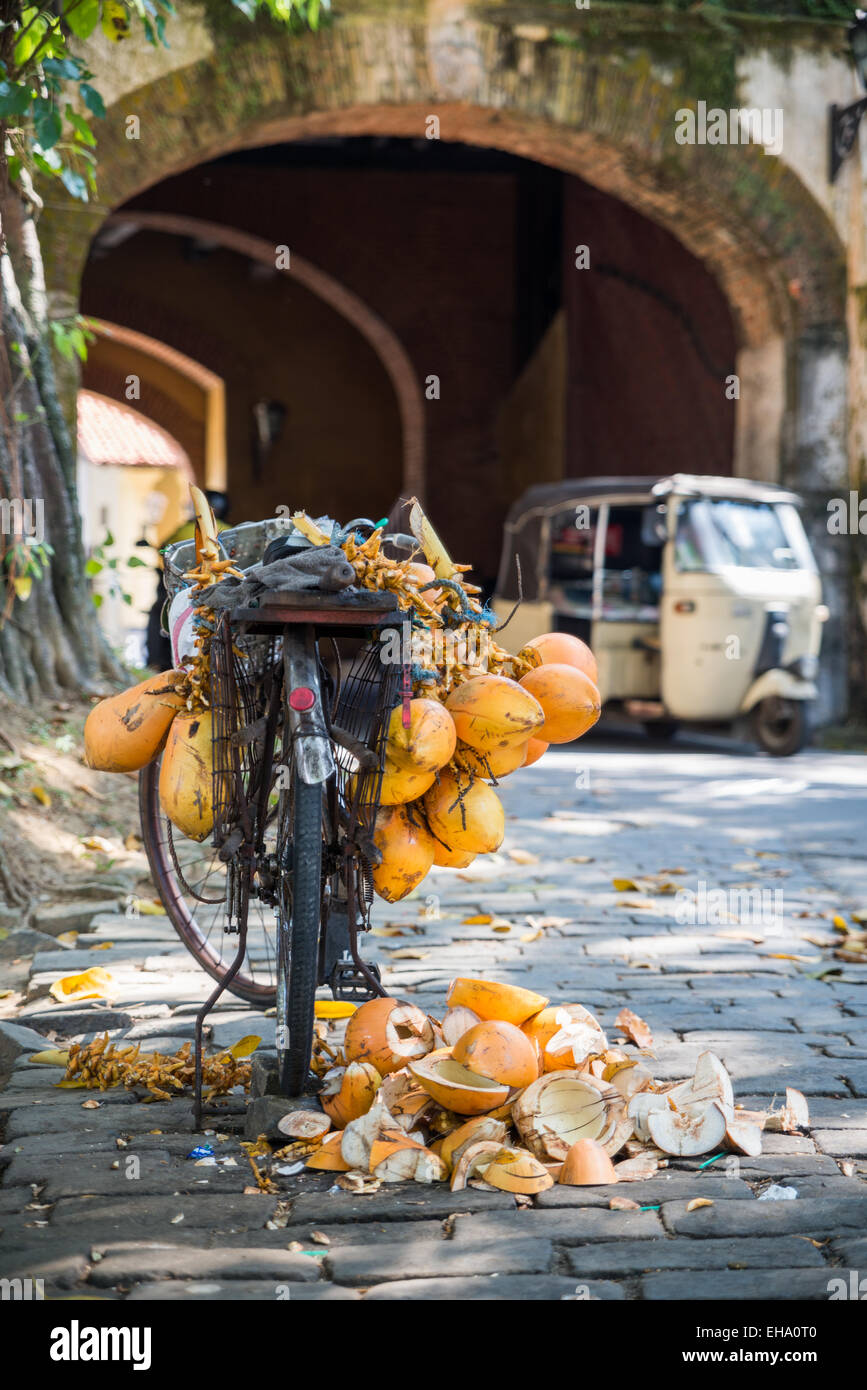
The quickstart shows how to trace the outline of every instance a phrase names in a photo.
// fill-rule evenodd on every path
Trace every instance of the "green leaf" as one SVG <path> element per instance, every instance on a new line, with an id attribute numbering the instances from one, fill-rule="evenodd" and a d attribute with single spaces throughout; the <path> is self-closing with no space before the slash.
<path id="1" fill-rule="evenodd" d="M 104 567 L 102 563 L 95 559 L 91 558 L 87 560 L 85 567 L 85 573 L 90 576 L 94 576 L 100 573 Z"/>
<path id="2" fill-rule="evenodd" d="M 48 21 L 43 15 L 39 14 L 37 6 L 29 6 L 22 11 L 20 19 L 20 36 L 16 42 L 13 52 L 14 63 L 19 68 L 24 68 L 30 58 L 41 42 L 48 28 Z"/>
<path id="3" fill-rule="evenodd" d="M 78 80 L 81 75 L 81 64 L 77 61 L 70 58 L 45 58 L 41 64 L 43 71 L 46 75 L 63 80 Z"/>
<path id="4" fill-rule="evenodd" d="M 132 605 L 132 595 L 128 593 L 124 592 L 121 595 L 123 602 L 128 605 Z"/>
<path id="5" fill-rule="evenodd" d="M 130 568 L 147 567 L 146 562 L 137 556 L 130 556 L 127 561 L 127 566 Z"/>
<path id="6" fill-rule="evenodd" d="M 100 593 L 95 593 L 91 595 L 94 606 L 98 609 L 103 605 L 103 597 Z"/>
<path id="7" fill-rule="evenodd" d="M 34 104 L 34 130 L 43 154 L 57 143 L 62 133 L 62 120 L 57 110 L 41 97 Z"/>
<path id="8" fill-rule="evenodd" d="M 80 140 L 85 144 L 92 147 L 96 145 L 96 138 L 88 121 L 84 116 L 73 110 L 68 103 L 65 108 L 65 114 Z"/>
<path id="9" fill-rule="evenodd" d="M 81 83 L 79 89 L 83 100 L 93 115 L 101 119 L 106 117 L 106 109 L 102 96 L 88 83 Z"/>
<path id="10" fill-rule="evenodd" d="M 88 202 L 88 185 L 86 179 L 79 173 L 68 168 L 64 167 L 60 173 L 60 179 L 67 191 L 74 197 L 84 202 Z M 72 346 L 77 355 L 83 359 L 86 354 L 86 348 L 82 352 L 74 341 Z"/>
<path id="11" fill-rule="evenodd" d="M 31 87 L 29 83 L 15 83 L 3 80 L 0 83 L 0 117 L 15 114 L 23 114 L 29 109 L 32 98 Z"/>
<path id="12" fill-rule="evenodd" d="M 86 39 L 92 34 L 99 22 L 99 0 L 65 0 L 63 15 L 64 20 L 73 34 L 79 38 Z"/>

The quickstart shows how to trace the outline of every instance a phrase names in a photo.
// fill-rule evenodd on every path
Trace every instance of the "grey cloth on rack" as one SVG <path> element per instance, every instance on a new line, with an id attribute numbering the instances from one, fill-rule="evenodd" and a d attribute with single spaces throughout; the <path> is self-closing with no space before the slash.
<path id="1" fill-rule="evenodd" d="M 247 606 L 250 600 L 258 597 L 266 590 L 273 590 L 337 592 L 348 588 L 355 583 L 355 572 L 340 547 L 326 546 L 305 549 L 267 565 L 259 563 L 247 569 L 243 580 L 227 578 L 203 591 L 197 601 L 214 609 L 234 609 Z"/>

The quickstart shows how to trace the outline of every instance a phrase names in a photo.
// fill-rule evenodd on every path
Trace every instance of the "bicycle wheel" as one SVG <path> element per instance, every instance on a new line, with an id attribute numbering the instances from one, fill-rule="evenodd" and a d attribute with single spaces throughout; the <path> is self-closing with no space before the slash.
<path id="1" fill-rule="evenodd" d="M 293 769 L 289 790 L 282 791 L 279 821 L 278 861 L 284 869 L 278 916 L 278 957 L 276 1042 L 281 1093 L 290 1097 L 303 1094 L 308 1082 L 313 1035 L 314 1003 L 318 972 L 318 948 L 322 898 L 323 785 L 304 783 Z"/>
<path id="2" fill-rule="evenodd" d="M 213 845 L 189 840 L 168 821 L 160 807 L 158 787 L 160 763 L 159 757 L 139 774 L 139 798 L 143 841 L 154 883 L 177 935 L 202 968 L 216 981 L 221 981 L 235 958 L 237 937 L 226 933 L 227 915 L 226 906 L 228 870 Z M 228 986 L 229 992 L 264 1009 L 275 1004 L 277 977 L 277 939 L 273 909 L 252 896 L 249 905 L 247 949 L 244 964 Z M 271 836 L 276 841 L 276 815 Z"/>

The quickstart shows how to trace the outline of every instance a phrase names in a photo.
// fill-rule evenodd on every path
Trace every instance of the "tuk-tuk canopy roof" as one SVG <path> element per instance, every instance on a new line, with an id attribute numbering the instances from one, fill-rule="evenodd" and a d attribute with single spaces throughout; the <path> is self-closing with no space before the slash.
<path id="1" fill-rule="evenodd" d="M 498 596 L 505 599 L 518 599 L 518 585 L 515 558 L 520 559 L 523 597 L 531 602 L 537 598 L 547 560 L 547 524 L 552 517 L 575 506 L 614 503 L 664 501 L 668 496 L 730 498 L 753 502 L 802 504 L 799 495 L 776 485 L 744 478 L 676 474 L 659 476 L 624 477 L 620 476 L 573 479 L 530 487 L 511 507 L 506 519 L 497 591 Z"/>

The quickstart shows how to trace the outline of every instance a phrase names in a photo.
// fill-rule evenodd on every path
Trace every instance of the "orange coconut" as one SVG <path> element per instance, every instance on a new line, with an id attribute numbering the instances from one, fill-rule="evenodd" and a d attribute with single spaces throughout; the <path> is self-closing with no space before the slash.
<path id="1" fill-rule="evenodd" d="M 388 902 L 396 902 L 408 895 L 424 878 L 434 862 L 435 841 L 418 815 L 411 817 L 403 805 L 381 807 L 377 813 L 373 835 L 374 843 L 381 853 L 381 861 L 372 867 L 372 880 L 376 892 Z"/>
<path id="2" fill-rule="evenodd" d="M 453 1059 L 448 1049 L 440 1049 L 408 1065 L 410 1072 L 440 1106 L 459 1115 L 482 1115 L 497 1109 L 509 1099 L 510 1087 L 473 1072 Z"/>
<path id="3" fill-rule="evenodd" d="M 520 1027 L 531 1016 L 540 1012 L 548 1003 L 547 998 L 519 986 L 481 979 L 459 977 L 451 982 L 447 998 L 447 1005 L 451 1010 L 463 1006 L 471 1010 L 484 1020 L 488 1019 L 505 1021 Z"/>
<path id="4" fill-rule="evenodd" d="M 427 772 L 415 771 L 408 767 L 401 767 L 386 756 L 379 800 L 381 806 L 389 806 L 406 804 L 419 798 L 432 786 L 436 776 L 435 771 Z"/>
<path id="5" fill-rule="evenodd" d="M 528 744 L 519 744 L 482 754 L 462 743 L 458 743 L 455 751 L 454 760 L 459 767 L 476 777 L 487 781 L 504 777 L 508 775 L 524 764 L 527 753 Z"/>
<path id="6" fill-rule="evenodd" d="M 522 677 L 520 684 L 538 700 L 544 712 L 544 722 L 537 735 L 544 741 L 555 744 L 566 743 L 578 738 L 597 722 L 601 712 L 601 702 L 598 689 L 586 674 L 573 666 L 562 664 L 545 664 L 532 670 Z"/>
<path id="7" fill-rule="evenodd" d="M 344 1039 L 344 1053 L 348 1062 L 369 1062 L 383 1077 L 432 1051 L 435 1040 L 433 1026 L 429 1018 L 417 1007 L 390 997 L 384 997 L 367 1001 L 358 1008 L 348 1022 Z"/>
<path id="8" fill-rule="evenodd" d="M 548 749 L 549 744 L 543 740 L 536 738 L 531 738 L 528 742 L 526 749 L 525 758 L 522 766 L 527 767 L 531 766 L 541 759 L 541 758 Z"/>
<path id="9" fill-rule="evenodd" d="M 452 850 L 476 854 L 490 852 L 499 848 L 505 834 L 505 816 L 502 804 L 493 789 L 482 781 L 459 777 L 449 770 L 442 770 L 436 783 L 424 798 L 425 811 L 433 834 Z"/>
<path id="10" fill-rule="evenodd" d="M 418 698 L 410 701 L 410 722 L 407 728 L 403 724 L 403 704 L 396 705 L 390 716 L 387 733 L 386 756 L 394 766 L 416 774 L 435 772 L 449 762 L 454 752 L 457 738 L 454 722 L 449 712 L 437 699 Z"/>
<path id="11" fill-rule="evenodd" d="M 89 713 L 84 728 L 85 762 L 95 770 L 117 772 L 137 771 L 149 764 L 164 745 L 173 719 L 185 701 L 175 688 L 185 674 L 180 671 L 170 671 L 148 678 L 127 691 L 100 701 Z"/>
<path id="12" fill-rule="evenodd" d="M 583 1005 L 569 1005 L 548 1006 L 522 1024 L 522 1030 L 538 1049 L 543 1071 L 570 1070 L 581 1064 L 588 1055 L 604 1051 L 608 1047 L 607 1039 L 596 1018 Z M 549 1046 L 553 1041 L 556 1046 L 552 1051 Z"/>
<path id="13" fill-rule="evenodd" d="M 520 656 L 527 660 L 534 660 L 533 654 L 537 655 L 542 664 L 562 664 L 571 665 L 584 672 L 594 683 L 598 685 L 598 669 L 596 660 L 589 646 L 578 637 L 564 632 L 549 632 L 531 639 L 521 651 Z"/>
<path id="14" fill-rule="evenodd" d="M 452 1050 L 454 1060 L 466 1066 L 469 1070 L 516 1088 L 526 1087 L 539 1076 L 539 1066 L 535 1047 L 528 1037 L 516 1025 L 498 1020 L 486 1020 L 472 1027 L 460 1037 Z"/>
<path id="15" fill-rule="evenodd" d="M 458 738 L 476 751 L 487 754 L 497 750 L 524 743 L 542 726 L 544 714 L 532 691 L 506 677 L 487 673 L 470 678 L 454 688 L 445 702 L 454 720 Z"/>
<path id="16" fill-rule="evenodd" d="M 570 1147 L 563 1162 L 558 1181 L 562 1184 L 579 1186 L 611 1184 L 620 1181 L 608 1153 L 595 1139 L 585 1138 L 577 1141 Z"/>
<path id="17" fill-rule="evenodd" d="M 342 1156 L 341 1149 L 341 1133 L 337 1132 L 328 1136 L 317 1150 L 306 1162 L 306 1166 L 311 1169 L 344 1172 L 349 1171 L 351 1166 Z"/>
<path id="18" fill-rule="evenodd" d="M 459 869 L 468 867 L 477 856 L 470 851 L 453 850 L 434 838 L 434 865 Z"/>

